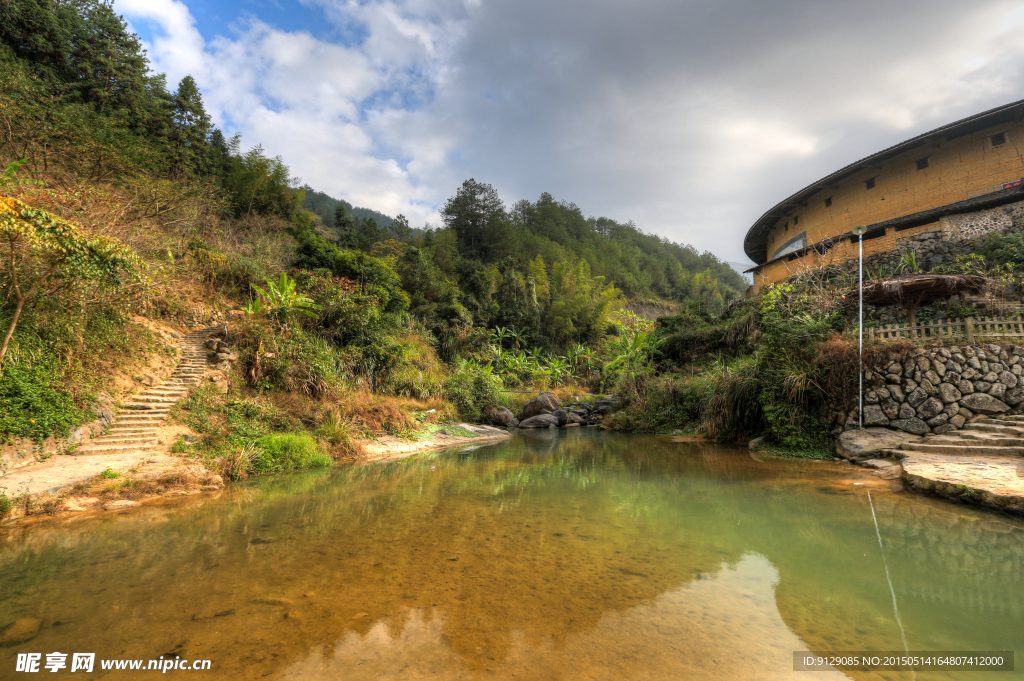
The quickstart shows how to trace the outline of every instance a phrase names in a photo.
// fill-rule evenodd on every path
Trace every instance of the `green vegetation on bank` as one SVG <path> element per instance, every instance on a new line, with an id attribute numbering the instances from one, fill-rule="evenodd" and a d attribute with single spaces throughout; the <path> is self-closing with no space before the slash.
<path id="1" fill-rule="evenodd" d="M 507 205 L 489 184 L 467 179 L 443 206 L 441 225 L 413 228 L 403 216 L 389 217 L 299 185 L 284 161 L 213 127 L 195 80 L 187 76 L 173 87 L 151 70 L 140 42 L 106 1 L 11 0 L 0 6 L 0 193 L 6 195 L 0 215 L 5 256 L 0 267 L 5 293 L 0 320 L 11 333 L 0 354 L 0 438 L 64 436 L 93 416 L 99 395 L 114 390 L 114 375 L 132 376 L 161 345 L 141 322 L 148 318 L 180 324 L 198 308 L 242 309 L 230 322 L 230 341 L 239 363 L 222 390 L 198 389 L 176 412 L 200 437 L 175 445 L 233 476 L 324 464 L 326 457 L 352 456 L 357 439 L 387 434 L 408 437 L 445 419 L 482 420 L 496 406 L 512 406 L 512 390 L 609 391 L 649 373 L 659 343 L 651 324 L 621 309 L 628 299 L 681 306 L 703 318 L 718 314 L 746 284 L 720 259 L 605 217 L 587 217 L 579 207 L 548 195 Z"/>

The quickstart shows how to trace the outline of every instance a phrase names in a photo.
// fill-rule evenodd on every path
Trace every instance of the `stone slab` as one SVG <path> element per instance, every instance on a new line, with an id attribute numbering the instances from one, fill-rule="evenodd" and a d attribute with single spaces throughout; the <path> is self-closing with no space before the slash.
<path id="1" fill-rule="evenodd" d="M 837 455 L 846 459 L 861 459 L 878 457 L 886 449 L 898 449 L 907 443 L 920 441 L 921 437 L 910 433 L 883 428 L 866 428 L 859 430 L 849 430 L 842 433 L 838 439 L 836 446 Z"/>
<path id="2" fill-rule="evenodd" d="M 944 497 L 964 502 L 980 504 L 1010 512 L 1024 515 L 1024 461 L 1019 457 L 985 456 L 978 455 L 966 456 L 931 454 L 913 451 L 904 451 L 901 463 L 903 480 L 914 489 L 937 494 Z"/>

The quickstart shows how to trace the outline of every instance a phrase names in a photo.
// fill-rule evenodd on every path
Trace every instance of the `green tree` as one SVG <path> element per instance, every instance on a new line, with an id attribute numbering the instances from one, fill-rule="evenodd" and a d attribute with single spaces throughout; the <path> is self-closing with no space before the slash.
<path id="1" fill-rule="evenodd" d="M 504 206 L 497 192 L 491 185 L 477 182 L 471 178 L 463 183 L 454 196 L 447 201 L 441 213 L 446 226 L 454 231 L 460 245 L 472 251 L 484 246 L 484 237 L 487 227 L 504 215 Z"/>
<path id="2" fill-rule="evenodd" d="M 171 138 L 171 173 L 179 175 L 185 174 L 197 176 L 208 174 L 211 166 L 211 155 L 208 143 L 211 128 L 210 119 L 205 110 L 200 91 L 191 75 L 182 78 L 174 97 Z"/>
<path id="3" fill-rule="evenodd" d="M 0 351 L 0 363 L 2 363 L 21 315 L 27 303 L 40 294 L 51 298 L 84 281 L 91 281 L 103 285 L 119 284 L 123 275 L 134 275 L 142 266 L 142 262 L 131 249 L 112 238 L 85 234 L 76 226 L 54 215 L 31 207 L 16 199 L 0 198 L 0 239 L 3 243 L 6 257 L 4 276 L 14 308 Z"/>
<path id="4" fill-rule="evenodd" d="M 356 248 L 358 241 L 356 233 L 356 226 L 352 216 L 348 212 L 344 202 L 338 202 L 335 208 L 332 222 L 339 245 L 343 248 Z"/>

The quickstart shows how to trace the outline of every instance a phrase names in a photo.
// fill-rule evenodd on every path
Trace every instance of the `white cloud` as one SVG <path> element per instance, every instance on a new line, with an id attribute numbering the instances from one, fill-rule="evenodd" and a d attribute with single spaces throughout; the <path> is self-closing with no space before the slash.
<path id="1" fill-rule="evenodd" d="M 434 211 L 467 176 L 494 184 L 508 203 L 547 192 L 580 205 L 587 213 L 637 221 L 641 227 L 739 261 L 744 231 L 765 209 L 816 178 L 903 138 L 1019 97 L 1024 53 L 1024 8 L 1018 3 L 982 0 L 968 7 L 954 0 L 910 0 L 906 2 L 819 0 L 754 3 L 735 0 L 649 0 L 633 3 L 604 0 L 481 2 L 474 0 L 302 0 L 321 10 L 342 34 L 358 26 L 361 41 L 338 45 L 302 32 L 284 32 L 255 18 L 238 19 L 235 34 L 204 42 L 186 5 L 179 0 L 117 0 L 117 9 L 134 22 L 147 21 L 159 28 L 149 49 L 156 69 L 168 73 L 171 84 L 188 72 L 195 76 L 217 121 L 286 160 L 296 174 L 317 188 L 391 214 L 404 213 L 415 223 L 437 218 Z"/>

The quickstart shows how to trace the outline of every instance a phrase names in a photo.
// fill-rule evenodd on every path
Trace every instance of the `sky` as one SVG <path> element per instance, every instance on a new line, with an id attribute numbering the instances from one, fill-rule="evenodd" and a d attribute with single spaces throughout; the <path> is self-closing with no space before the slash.
<path id="1" fill-rule="evenodd" d="M 271 155 L 279 155 L 302 182 L 338 198 L 394 216 L 403 213 L 414 226 L 440 223 L 438 211 L 468 177 L 494 185 L 507 205 L 545 193 L 578 205 L 586 216 L 605 216 L 743 264 L 742 236 L 761 214 L 805 185 L 871 153 L 972 113 L 1024 98 L 1024 1 L 963 0 L 630 0 L 115 0 L 114 5 L 144 41 L 155 71 L 165 73 L 172 88 L 185 74 L 196 78 L 213 121 L 228 134 L 241 133 L 244 149 L 259 143 Z"/>

